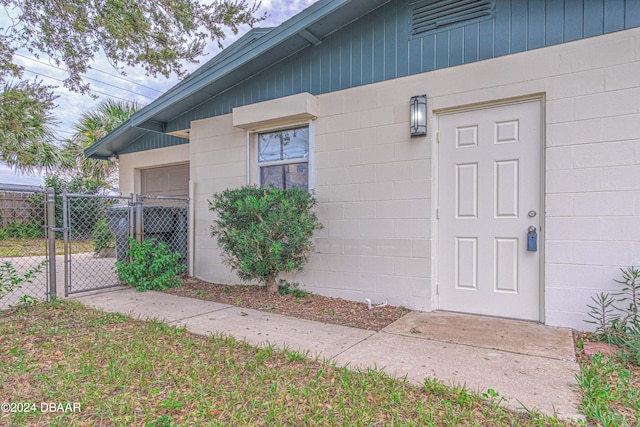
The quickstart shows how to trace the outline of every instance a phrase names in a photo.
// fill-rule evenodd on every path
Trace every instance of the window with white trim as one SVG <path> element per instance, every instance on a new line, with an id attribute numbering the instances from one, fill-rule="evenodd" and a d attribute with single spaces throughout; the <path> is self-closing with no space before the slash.
<path id="1" fill-rule="evenodd" d="M 273 185 L 277 188 L 286 189 L 295 186 L 304 190 L 309 190 L 309 155 L 310 151 L 309 136 L 309 126 L 262 133 L 257 136 L 258 153 L 257 157 L 259 182 L 261 186 Z"/>

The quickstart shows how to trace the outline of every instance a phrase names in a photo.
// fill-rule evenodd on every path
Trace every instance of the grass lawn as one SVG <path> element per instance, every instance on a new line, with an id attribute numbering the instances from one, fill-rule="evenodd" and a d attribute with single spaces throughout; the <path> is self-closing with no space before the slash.
<path id="1" fill-rule="evenodd" d="M 598 425 L 615 427 L 622 426 L 640 426 L 640 367 L 631 363 L 627 363 L 619 358 L 596 355 L 589 360 L 583 360 L 581 364 L 581 372 L 578 381 L 583 392 L 584 415 Z"/>
<path id="2" fill-rule="evenodd" d="M 0 257 L 13 257 L 36 256 L 46 256 L 47 239 L 23 238 L 10 238 L 5 240 L 0 240 Z M 93 242 L 89 240 L 87 241 L 72 241 L 72 249 L 73 253 L 89 252 L 93 252 Z M 56 239 L 56 254 L 60 255 L 64 253 L 64 244 L 63 240 Z"/>
<path id="3" fill-rule="evenodd" d="M 78 303 L 59 301 L 15 309 L 0 314 L 0 402 L 26 403 L 34 412 L 0 412 L 0 425 L 21 426 L 64 426 L 133 425 L 141 426 L 244 425 L 268 426 L 277 425 L 344 425 L 367 426 L 391 425 L 426 426 L 541 426 L 568 425 L 561 421 L 532 414 L 514 413 L 499 406 L 499 396 L 476 396 L 463 388 L 450 388 L 429 379 L 423 388 L 418 388 L 374 370 L 354 371 L 336 368 L 327 362 L 311 360 L 296 352 L 253 347 L 230 338 L 197 336 L 158 321 L 137 321 L 122 315 L 101 312 L 85 308 Z M 55 409 L 69 409 L 69 412 L 42 412 L 41 402 L 52 402 Z"/>

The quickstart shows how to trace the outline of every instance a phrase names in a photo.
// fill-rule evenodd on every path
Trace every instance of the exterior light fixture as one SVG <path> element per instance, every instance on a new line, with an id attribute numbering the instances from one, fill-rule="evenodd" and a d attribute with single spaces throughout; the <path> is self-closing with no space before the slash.
<path id="1" fill-rule="evenodd" d="M 114 161 L 118 160 L 119 156 L 116 154 L 111 154 L 113 155 L 109 156 L 108 160 L 112 162 L 116 162 Z"/>
<path id="2" fill-rule="evenodd" d="M 411 98 L 410 105 L 410 131 L 411 137 L 421 136 L 425 136 L 427 131 L 426 120 L 426 95 L 419 95 Z"/>

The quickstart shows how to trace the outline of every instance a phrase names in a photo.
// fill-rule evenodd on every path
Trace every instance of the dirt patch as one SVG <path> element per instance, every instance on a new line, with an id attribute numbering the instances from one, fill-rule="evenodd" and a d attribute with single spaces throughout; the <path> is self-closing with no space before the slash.
<path id="1" fill-rule="evenodd" d="M 194 278 L 183 279 L 183 287 L 170 289 L 165 292 L 175 295 L 222 303 L 309 320 L 370 330 L 378 331 L 395 321 L 411 310 L 405 308 L 393 306 L 375 307 L 370 311 L 366 303 L 349 301 L 338 298 L 325 297 L 313 294 L 303 297 L 291 295 L 269 294 L 264 287 L 248 285 L 223 285 L 207 282 Z"/>

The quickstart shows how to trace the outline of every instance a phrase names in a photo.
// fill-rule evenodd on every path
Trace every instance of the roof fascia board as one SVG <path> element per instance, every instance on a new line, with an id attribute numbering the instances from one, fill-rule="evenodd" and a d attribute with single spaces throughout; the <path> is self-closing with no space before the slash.
<path id="1" fill-rule="evenodd" d="M 89 157 L 124 134 L 131 128 L 143 128 L 143 124 L 173 104 L 178 102 L 201 90 L 212 81 L 230 73 L 234 70 L 268 51 L 283 41 L 304 31 L 309 27 L 350 2 L 352 0 L 321 0 L 291 18 L 280 26 L 270 29 L 257 29 L 257 32 L 265 31 L 257 43 L 250 43 L 252 34 L 247 34 L 243 45 L 229 51 L 222 51 L 215 57 L 211 59 L 212 65 L 210 69 L 195 73 L 178 84 L 154 101 L 134 114 L 121 126 L 90 147 L 85 150 L 85 155 Z M 376 5 L 372 10 L 380 6 Z"/>
<path id="2" fill-rule="evenodd" d="M 106 136 L 84 150 L 85 157 L 90 157 L 101 148 L 109 143 L 113 140 L 122 135 L 134 126 L 131 125 L 131 117 L 129 119 L 113 131 L 106 135 Z"/>
<path id="3" fill-rule="evenodd" d="M 132 126 L 136 127 L 150 119 L 170 105 L 179 101 L 200 90 L 214 80 L 231 72 L 242 65 L 254 59 L 288 38 L 298 34 L 312 24 L 322 19 L 334 11 L 347 4 L 351 0 L 327 0 L 316 3 L 304 11 L 294 16 L 284 23 L 270 31 L 260 38 L 260 43 L 249 44 L 245 48 L 231 53 L 228 58 L 215 64 L 211 69 L 199 74 L 192 79 L 186 78 L 181 88 L 167 92 L 166 97 L 159 98 L 148 106 L 139 111 L 140 115 L 132 118 Z"/>
<path id="4" fill-rule="evenodd" d="M 178 83 L 158 98 L 159 99 L 163 97 L 169 92 L 180 89 L 183 84 L 196 77 L 215 65 L 223 61 L 248 45 L 264 36 L 267 33 L 273 29 L 273 27 L 257 27 L 259 28 L 254 28 L 242 36 L 228 47 L 221 51 L 217 55 L 195 70 L 182 81 Z"/>
<path id="5" fill-rule="evenodd" d="M 154 101 L 146 107 L 132 115 L 128 120 L 113 131 L 106 135 L 105 137 L 84 150 L 85 156 L 88 157 L 99 158 L 95 153 L 131 128 L 137 127 L 158 132 L 164 133 L 166 125 L 159 122 L 148 121 L 145 125 L 141 123 L 134 126 L 133 122 L 137 115 L 150 106 L 151 106 L 157 101 Z M 249 43 L 263 36 L 274 28 L 271 27 L 264 27 L 260 28 L 254 28 L 244 35 L 233 44 L 210 60 L 211 63 L 220 62 L 243 48 Z M 159 100 L 169 93 L 175 90 L 180 90 L 181 82 L 163 94 L 156 100 Z M 105 157 L 99 157 L 102 159 L 108 159 Z M 199 74 L 196 69 L 195 75 Z M 261 34 L 255 38 L 256 34 Z M 234 44 L 238 46 L 234 48 Z"/>

